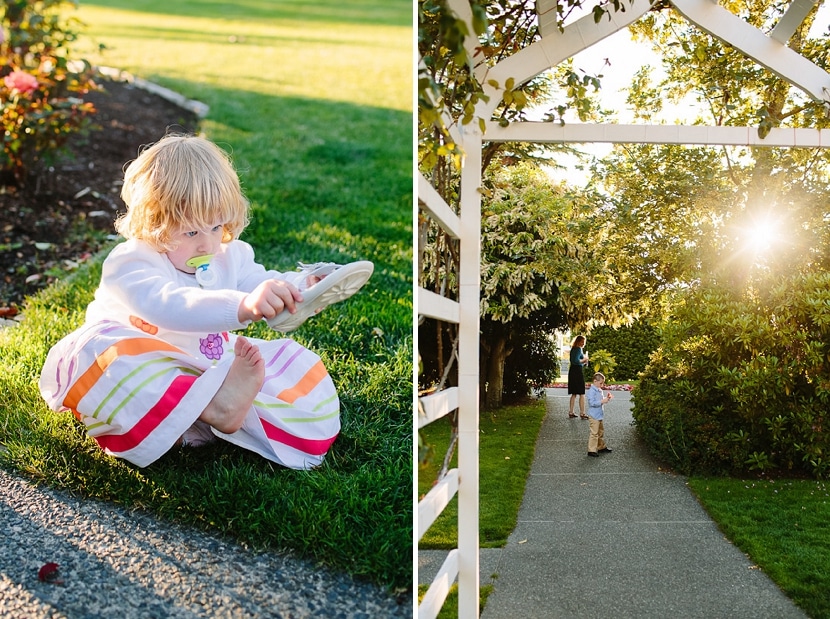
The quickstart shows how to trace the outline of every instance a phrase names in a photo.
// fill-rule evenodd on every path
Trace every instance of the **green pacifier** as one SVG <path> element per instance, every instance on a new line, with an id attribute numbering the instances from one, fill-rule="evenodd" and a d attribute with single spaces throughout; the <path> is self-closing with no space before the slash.
<path id="1" fill-rule="evenodd" d="M 210 261 L 214 256 L 212 253 L 207 255 L 197 256 L 187 260 L 185 264 L 188 266 L 196 269 L 195 274 L 196 279 L 200 286 L 204 287 L 213 285 L 217 279 L 216 272 L 209 269 Z"/>
<path id="2" fill-rule="evenodd" d="M 193 268 L 202 268 L 206 269 L 208 267 L 211 260 L 214 256 L 213 254 L 205 255 L 194 257 L 186 261 L 186 265 Z"/>

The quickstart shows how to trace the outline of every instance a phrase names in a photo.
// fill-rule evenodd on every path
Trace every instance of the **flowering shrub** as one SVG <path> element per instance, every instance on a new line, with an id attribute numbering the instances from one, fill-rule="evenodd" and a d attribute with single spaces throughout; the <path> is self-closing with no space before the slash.
<path id="1" fill-rule="evenodd" d="M 0 122 L 3 130 L 3 147 L 0 153 L 0 169 L 3 183 L 23 184 L 32 167 L 39 161 L 47 161 L 57 153 L 72 133 L 84 130 L 95 107 L 76 97 L 96 88 L 88 62 L 69 58 L 68 45 L 75 40 L 76 34 L 71 28 L 79 22 L 71 20 L 63 21 L 59 13 L 61 5 L 74 4 L 63 0 L 5 0 L 0 37 Z"/>
<path id="2" fill-rule="evenodd" d="M 6 88 L 12 97 L 20 95 L 29 95 L 38 88 L 38 80 L 33 76 L 16 68 L 12 73 L 8 74 L 4 79 L 4 83 Z"/>
<path id="3" fill-rule="evenodd" d="M 820 479 L 830 475 L 830 272 L 807 275 L 794 275 L 775 286 L 742 294 L 729 290 L 712 288 L 693 291 L 663 330 L 663 342 L 641 377 L 634 402 L 633 419 L 654 454 L 684 473 L 729 473 L 749 471 L 796 473 L 808 473 Z"/>
<path id="4" fill-rule="evenodd" d="M 602 349 L 598 350 L 594 350 L 588 355 L 590 360 L 585 374 L 587 379 L 592 381 L 594 373 L 599 372 L 603 374 L 609 382 L 614 379 L 614 371 L 617 365 L 614 356 L 606 350 Z"/>
<path id="5" fill-rule="evenodd" d="M 601 389 L 604 391 L 624 391 L 629 392 L 633 391 L 633 385 L 624 383 L 618 384 L 607 384 Z M 553 388 L 557 388 L 566 389 L 569 385 L 566 383 L 558 383 L 547 384 L 546 387 Z M 591 387 L 591 383 L 586 383 L 586 389 Z"/>

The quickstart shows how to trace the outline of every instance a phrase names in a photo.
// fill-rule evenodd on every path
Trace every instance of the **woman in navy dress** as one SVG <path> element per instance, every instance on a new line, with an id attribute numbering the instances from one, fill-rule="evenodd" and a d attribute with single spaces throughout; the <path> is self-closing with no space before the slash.
<path id="1" fill-rule="evenodd" d="M 588 364 L 589 359 L 583 349 L 587 339 L 581 335 L 576 337 L 572 344 L 570 352 L 570 363 L 568 375 L 568 394 L 570 395 L 569 410 L 569 418 L 576 418 L 574 411 L 576 398 L 579 396 L 580 419 L 589 419 L 585 412 L 585 380 L 583 370 L 584 366 Z"/>

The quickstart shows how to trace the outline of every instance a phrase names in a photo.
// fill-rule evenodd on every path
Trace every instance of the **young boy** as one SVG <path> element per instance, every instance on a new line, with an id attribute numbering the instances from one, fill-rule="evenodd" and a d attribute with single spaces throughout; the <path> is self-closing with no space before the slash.
<path id="1" fill-rule="evenodd" d="M 588 412 L 590 427 L 590 433 L 588 445 L 588 456 L 593 457 L 598 457 L 600 452 L 609 452 L 613 451 L 606 445 L 604 438 L 603 415 L 603 405 L 611 400 L 613 396 L 610 392 L 603 396 L 602 388 L 605 383 L 605 377 L 602 373 L 598 372 L 594 374 L 592 384 L 586 395 L 588 403 Z"/>

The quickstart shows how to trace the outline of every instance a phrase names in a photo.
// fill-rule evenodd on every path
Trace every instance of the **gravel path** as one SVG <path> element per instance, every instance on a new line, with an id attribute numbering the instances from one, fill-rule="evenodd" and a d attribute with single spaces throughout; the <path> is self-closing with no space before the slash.
<path id="1" fill-rule="evenodd" d="M 412 596 L 400 603 L 385 590 L 342 574 L 323 570 L 293 557 L 275 553 L 258 554 L 221 538 L 155 519 L 145 514 L 35 486 L 21 478 L 0 469 L 0 616 L 8 619 L 73 618 L 141 619 L 148 618 L 241 618 L 245 617 L 280 618 L 390 618 L 412 617 Z M 41 582 L 37 571 L 49 561 L 59 564 L 59 583 Z"/>

